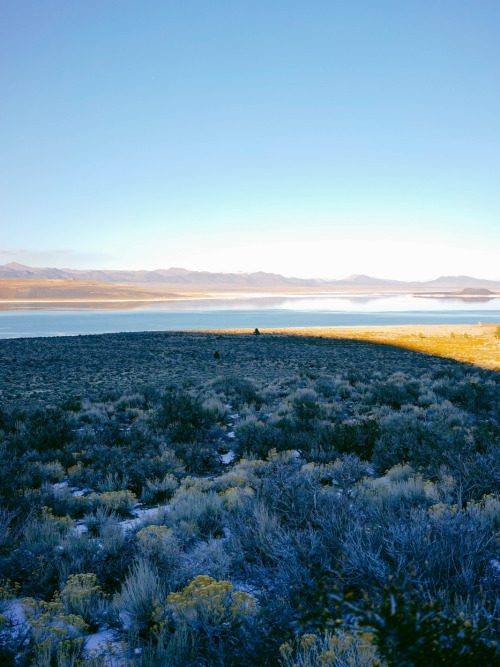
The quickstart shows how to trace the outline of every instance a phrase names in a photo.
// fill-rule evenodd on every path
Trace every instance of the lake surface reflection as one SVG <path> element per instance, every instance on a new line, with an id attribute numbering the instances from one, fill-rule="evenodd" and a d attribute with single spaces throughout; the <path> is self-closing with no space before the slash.
<path id="1" fill-rule="evenodd" d="M 0 304 L 0 338 L 107 333 L 120 332 L 195 329 L 214 329 L 316 326 L 360 326 L 402 324 L 473 324 L 479 321 L 500 323 L 500 299 L 496 298 L 478 301 L 473 298 L 426 298 L 409 295 L 365 294 L 337 294 L 314 295 L 252 295 L 205 299 L 181 299 L 163 302 L 67 303 L 63 304 L 46 302 Z"/>

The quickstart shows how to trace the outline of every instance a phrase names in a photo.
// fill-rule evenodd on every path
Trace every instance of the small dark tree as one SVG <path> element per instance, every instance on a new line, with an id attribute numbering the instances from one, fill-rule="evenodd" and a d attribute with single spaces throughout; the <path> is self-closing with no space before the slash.
<path id="1" fill-rule="evenodd" d="M 217 351 L 215 351 L 213 357 L 214 355 L 214 359 L 220 359 L 220 353 Z"/>
<path id="2" fill-rule="evenodd" d="M 258 328 L 255 328 L 254 333 L 253 331 L 254 335 L 260 335 L 260 332 Z"/>

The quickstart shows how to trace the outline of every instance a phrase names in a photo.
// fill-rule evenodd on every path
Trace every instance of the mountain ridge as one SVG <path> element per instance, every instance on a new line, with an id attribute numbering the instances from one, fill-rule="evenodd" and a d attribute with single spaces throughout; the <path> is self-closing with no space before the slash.
<path id="1" fill-rule="evenodd" d="M 50 267 L 31 267 L 14 261 L 0 266 L 0 279 L 39 279 L 86 280 L 127 285 L 159 285 L 166 287 L 191 287 L 211 289 L 290 288 L 358 288 L 413 289 L 476 288 L 493 288 L 500 289 L 500 281 L 476 278 L 469 276 L 444 276 L 428 281 L 405 281 L 372 277 L 365 274 L 353 274 L 342 279 L 300 278 L 284 276 L 280 274 L 261 271 L 253 272 L 222 272 L 194 271 L 178 267 L 172 267 L 168 269 L 141 270 L 74 269 Z"/>

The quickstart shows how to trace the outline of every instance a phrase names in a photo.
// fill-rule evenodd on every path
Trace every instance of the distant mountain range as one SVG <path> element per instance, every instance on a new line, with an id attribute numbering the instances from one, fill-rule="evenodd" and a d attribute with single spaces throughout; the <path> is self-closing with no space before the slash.
<path id="1" fill-rule="evenodd" d="M 374 278 L 366 275 L 352 275 L 344 279 L 335 280 L 294 278 L 266 272 L 242 273 L 232 273 L 193 271 L 181 268 L 173 268 L 150 271 L 86 270 L 30 267 L 14 262 L 0 266 L 0 279 L 34 279 L 43 280 L 52 279 L 102 282 L 125 285 L 153 286 L 157 289 L 169 288 L 205 290 L 266 289 L 270 290 L 300 288 L 339 291 L 343 289 L 351 291 L 372 290 L 376 289 L 401 291 L 485 288 L 500 290 L 500 281 L 485 280 L 467 276 L 443 276 L 434 280 L 422 282 L 413 282 Z"/>

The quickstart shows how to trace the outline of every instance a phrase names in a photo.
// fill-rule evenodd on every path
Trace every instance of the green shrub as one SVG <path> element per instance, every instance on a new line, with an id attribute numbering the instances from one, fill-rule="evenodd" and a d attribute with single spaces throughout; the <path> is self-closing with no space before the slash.
<path id="1" fill-rule="evenodd" d="M 182 563 L 182 551 L 179 541 L 171 529 L 163 525 L 151 525 L 143 528 L 136 534 L 137 544 L 137 548 L 140 560 L 145 558 L 153 564 L 161 574 L 167 588 L 170 589 L 174 586 L 179 577 Z"/>
<path id="2" fill-rule="evenodd" d="M 371 604 L 364 613 L 363 620 L 374 633 L 374 642 L 387 665 L 417 667 L 424 664 L 433 667 L 445 664 L 460 667 L 470 667 L 475 664 L 493 667 L 500 664 L 500 654 L 496 643 L 491 636 L 490 629 L 484 624 L 480 628 L 462 615 L 454 617 L 443 611 L 435 600 L 421 601 L 416 595 L 401 588 L 392 586 L 386 590 L 380 603 Z"/>
<path id="3" fill-rule="evenodd" d="M 52 509 L 44 506 L 41 510 L 39 517 L 33 517 L 26 525 L 23 538 L 23 545 L 26 549 L 36 552 L 48 547 L 57 546 L 70 529 L 74 527 L 74 521 L 68 516 L 60 517 L 53 514 Z"/>
<path id="4" fill-rule="evenodd" d="M 326 432 L 327 441 L 327 445 L 339 454 L 354 454 L 365 460 L 370 460 L 380 433 L 380 427 L 378 422 L 373 419 L 363 419 L 350 422 L 335 424 L 331 429 Z"/>
<path id="5" fill-rule="evenodd" d="M 82 403 L 80 397 L 75 395 L 70 395 L 62 401 L 59 405 L 60 408 L 65 411 L 76 412 L 80 411 L 82 408 Z"/>
<path id="6" fill-rule="evenodd" d="M 37 409 L 22 424 L 21 428 L 12 440 L 13 447 L 17 447 L 22 451 L 26 451 L 32 449 L 40 453 L 55 452 L 61 449 L 71 441 L 73 437 L 71 428 L 72 424 L 66 413 L 59 409 L 55 408 Z"/>
<path id="7" fill-rule="evenodd" d="M 176 391 L 169 391 L 163 395 L 161 402 L 161 406 L 156 416 L 157 425 L 161 428 L 167 430 L 170 438 L 173 442 L 190 442 L 198 437 L 201 430 L 209 426 L 213 421 L 212 415 L 204 409 L 200 400 L 192 396 L 186 392 Z"/>
<path id="8" fill-rule="evenodd" d="M 292 408 L 292 414 L 298 428 L 309 430 L 312 422 L 320 417 L 321 411 L 318 401 L 318 396 L 314 390 L 309 389 L 299 391 L 293 401 Z"/>
<path id="9" fill-rule="evenodd" d="M 167 474 L 161 479 L 156 478 L 151 480 L 146 480 L 146 482 L 142 489 L 141 501 L 147 504 L 159 503 L 160 502 L 171 498 L 176 489 L 179 487 L 179 483 L 176 477 L 171 474 Z"/>
<path id="10" fill-rule="evenodd" d="M 155 624 L 155 610 L 165 597 L 164 585 L 158 574 L 157 568 L 145 559 L 140 559 L 134 563 L 122 587 L 121 593 L 115 597 L 114 604 L 117 613 L 122 615 L 128 628 L 133 632 L 145 635 Z"/>
<path id="11" fill-rule="evenodd" d="M 218 438 L 210 438 L 208 434 L 205 434 L 205 438 L 203 442 L 198 441 L 178 443 L 172 443 L 171 447 L 174 452 L 177 459 L 182 462 L 187 471 L 191 473 L 202 474 L 212 473 L 220 468 L 220 458 L 218 452 L 219 447 Z"/>
<path id="12" fill-rule="evenodd" d="M 223 535 L 223 526 L 222 522 L 223 510 L 223 499 L 213 492 L 203 493 L 196 489 L 180 489 L 174 497 L 170 505 L 170 511 L 165 517 L 168 526 L 174 529 L 180 540 L 188 543 L 200 538 L 214 537 Z"/>
<path id="13" fill-rule="evenodd" d="M 218 379 L 214 382 L 213 387 L 215 391 L 222 392 L 227 396 L 234 409 L 239 409 L 245 404 L 249 405 L 254 404 L 258 410 L 262 403 L 262 397 L 259 393 L 255 383 L 251 379 L 235 376 L 228 376 Z"/>

